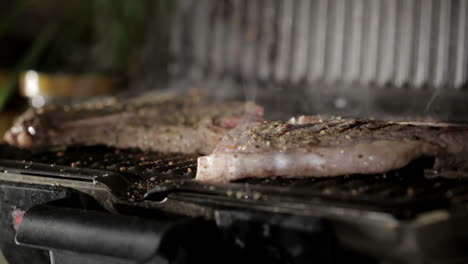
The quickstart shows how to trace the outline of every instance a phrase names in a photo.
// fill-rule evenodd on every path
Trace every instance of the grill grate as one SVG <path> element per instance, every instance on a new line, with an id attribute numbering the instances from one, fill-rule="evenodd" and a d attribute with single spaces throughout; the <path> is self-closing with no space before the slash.
<path id="1" fill-rule="evenodd" d="M 95 176 L 101 177 L 111 172 L 121 174 L 126 181 L 127 185 L 125 189 L 114 190 L 118 195 L 133 199 L 137 199 L 143 196 L 148 190 L 157 185 L 171 180 L 193 178 L 196 170 L 196 155 L 164 154 L 152 152 L 144 152 L 134 149 L 121 150 L 102 146 L 84 147 L 76 147 L 68 148 L 64 151 L 48 152 L 33 152 L 22 150 L 6 145 L 1 145 L 0 159 L 21 161 L 20 165 L 27 174 L 28 169 L 33 168 L 30 162 L 49 164 L 52 170 L 55 165 L 66 166 L 79 169 L 91 169 L 102 172 Z M 0 162 L 1 165 L 11 166 Z"/>
<path id="2" fill-rule="evenodd" d="M 237 200 L 258 200 L 275 202 L 282 201 L 306 203 L 315 202 L 337 203 L 344 206 L 390 212 L 400 217 L 409 217 L 426 210 L 441 208 L 454 209 L 465 208 L 468 200 L 468 178 L 453 179 L 438 177 L 429 177 L 422 169 L 425 161 L 416 162 L 401 170 L 381 175 L 357 175 L 328 178 L 294 179 L 248 179 L 226 184 L 202 184 L 192 181 L 196 171 L 196 155 L 163 154 L 133 150 L 120 150 L 101 146 L 68 148 L 64 151 L 35 153 L 1 145 L 0 164 L 4 169 L 18 164 L 22 172 L 27 173 L 32 164 L 40 163 L 49 164 L 51 170 L 57 165 L 87 169 L 92 169 L 101 173 L 93 176 L 101 177 L 107 174 L 120 175 L 125 179 L 125 188 L 113 190 L 116 195 L 130 200 L 151 199 L 154 194 L 166 194 L 173 191 L 178 191 L 227 196 Z M 110 177 L 104 183 L 110 185 L 117 179 Z M 21 161 L 18 163 L 7 163 L 8 160 Z"/>

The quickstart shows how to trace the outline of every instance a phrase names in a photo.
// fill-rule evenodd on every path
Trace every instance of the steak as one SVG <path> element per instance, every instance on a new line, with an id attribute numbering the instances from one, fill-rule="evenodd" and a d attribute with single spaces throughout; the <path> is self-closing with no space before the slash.
<path id="1" fill-rule="evenodd" d="M 5 134 L 5 138 L 8 143 L 22 148 L 35 149 L 58 149 L 73 145 L 105 145 L 120 148 L 137 148 L 146 150 L 175 153 L 210 153 L 215 147 L 225 133 L 239 124 L 243 117 L 250 115 L 261 118 L 264 110 L 252 103 L 236 102 L 226 102 L 212 103 L 201 96 L 167 92 L 151 97 L 146 96 L 121 102 L 120 101 L 87 103 L 72 107 L 68 106 L 60 107 L 49 106 L 41 109 L 30 109 L 20 117 L 11 129 Z"/>
<path id="2" fill-rule="evenodd" d="M 252 122 L 244 131 L 235 131 L 226 135 L 211 155 L 198 158 L 197 181 L 227 182 L 249 177 L 324 177 L 355 174 L 368 174 L 383 173 L 404 167 L 412 161 L 422 157 L 434 157 L 433 170 L 468 170 L 468 126 L 459 124 L 412 122 L 395 122 L 360 119 L 345 119 L 337 118 L 323 119 L 319 116 L 305 116 L 285 122 Z"/>

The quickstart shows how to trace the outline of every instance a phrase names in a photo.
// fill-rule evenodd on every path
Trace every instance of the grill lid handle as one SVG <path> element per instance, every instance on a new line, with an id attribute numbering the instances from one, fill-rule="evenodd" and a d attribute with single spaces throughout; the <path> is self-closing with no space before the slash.
<path id="1" fill-rule="evenodd" d="M 25 214 L 18 229 L 15 240 L 17 244 L 51 250 L 62 250 L 139 260 L 147 260 L 158 254 L 166 255 L 172 254 L 161 250 L 174 247 L 167 244 L 176 242 L 181 229 L 187 230 L 187 225 L 200 224 L 201 219 L 179 220 L 156 220 L 130 216 L 118 215 L 97 211 L 86 210 L 79 208 L 68 208 L 57 206 L 53 204 L 42 204 L 31 207 Z"/>

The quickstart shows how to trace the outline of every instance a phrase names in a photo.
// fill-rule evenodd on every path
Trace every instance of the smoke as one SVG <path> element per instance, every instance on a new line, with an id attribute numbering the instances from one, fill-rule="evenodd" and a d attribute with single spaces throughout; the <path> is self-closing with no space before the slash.
<path id="1" fill-rule="evenodd" d="M 432 94 L 427 103 L 426 104 L 425 110 L 424 113 L 429 116 L 431 116 L 433 114 L 434 104 L 439 96 L 440 94 L 440 89 L 436 89 Z"/>
<path id="2" fill-rule="evenodd" d="M 243 82 L 241 82 L 242 92 L 243 90 L 244 99 L 247 103 L 245 105 L 245 118 L 243 119 L 249 119 L 249 113 L 252 113 L 252 104 L 248 103 L 251 102 L 255 103 L 257 98 L 258 88 L 258 87 L 249 83 Z"/>

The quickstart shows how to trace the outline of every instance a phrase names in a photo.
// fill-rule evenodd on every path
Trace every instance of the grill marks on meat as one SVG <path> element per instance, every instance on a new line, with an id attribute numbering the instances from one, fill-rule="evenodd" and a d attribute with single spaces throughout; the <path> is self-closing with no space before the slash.
<path id="1" fill-rule="evenodd" d="M 404 167 L 413 160 L 426 156 L 435 157 L 434 169 L 468 169 L 468 126 L 455 124 L 408 122 L 391 122 L 360 119 L 332 119 L 322 120 L 316 117 L 303 117 L 287 122 L 266 122 L 253 124 L 247 129 L 239 133 L 226 135 L 222 141 L 211 155 L 199 158 L 198 162 L 197 181 L 231 181 L 249 177 L 313 177 L 334 176 L 350 174 L 366 174 L 381 173 Z"/>
<path id="2" fill-rule="evenodd" d="M 153 100 L 146 99 L 145 103 L 137 102 L 118 103 L 104 106 L 95 104 L 72 109 L 67 106 L 63 108 L 55 107 L 49 107 L 37 110 L 31 109 L 21 116 L 10 130 L 6 133 L 5 138 L 10 144 L 29 149 L 46 149 L 61 148 L 72 145 L 105 145 L 120 148 L 129 148 L 133 147 L 148 150 L 164 152 L 189 153 L 210 153 L 218 143 L 224 134 L 238 124 L 244 116 L 251 115 L 261 119 L 264 110 L 252 103 L 235 102 L 209 103 L 203 102 L 199 96 L 166 96 L 162 97 L 157 97 Z"/>

